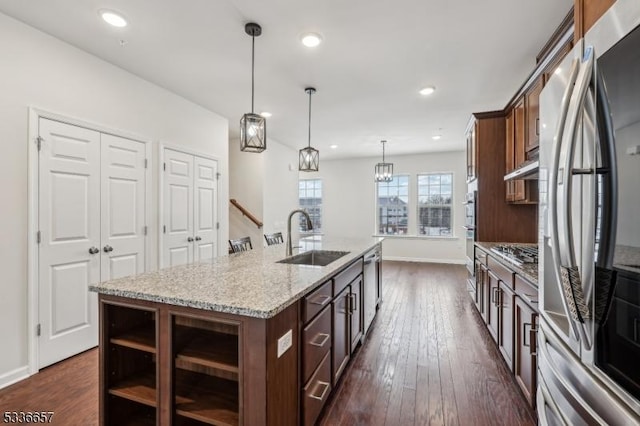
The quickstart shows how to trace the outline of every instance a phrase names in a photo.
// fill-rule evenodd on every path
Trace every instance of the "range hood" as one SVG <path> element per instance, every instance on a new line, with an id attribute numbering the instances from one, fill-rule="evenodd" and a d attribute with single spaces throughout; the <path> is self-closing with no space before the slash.
<path id="1" fill-rule="evenodd" d="M 527 161 L 523 163 L 516 169 L 504 176 L 504 181 L 525 179 L 524 180 L 538 180 L 539 160 L 534 161 Z"/>

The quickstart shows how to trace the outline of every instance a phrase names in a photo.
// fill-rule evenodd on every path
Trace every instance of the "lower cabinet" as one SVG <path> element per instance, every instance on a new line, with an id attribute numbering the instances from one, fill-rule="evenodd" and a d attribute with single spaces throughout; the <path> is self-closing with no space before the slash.
<path id="1" fill-rule="evenodd" d="M 486 276 L 488 279 L 486 285 L 486 291 L 485 295 L 486 299 L 486 303 L 485 307 L 486 311 L 485 316 L 486 314 L 485 320 L 489 331 L 491 335 L 496 342 L 498 341 L 499 313 L 500 279 L 489 270 Z"/>
<path id="2" fill-rule="evenodd" d="M 303 397 L 302 404 L 304 425 L 314 425 L 332 388 L 331 354 L 332 328 L 332 307 L 326 306 L 321 313 L 304 328 L 302 333 L 303 345 L 302 351 L 303 383 Z"/>
<path id="3" fill-rule="evenodd" d="M 351 301 L 350 292 L 350 288 L 348 285 L 342 292 L 335 297 L 332 303 L 333 317 L 333 324 L 332 363 L 333 367 L 332 372 L 332 382 L 334 387 L 348 362 L 350 358 L 351 348 L 351 341 L 349 331 L 351 324 L 350 305 Z"/>
<path id="4" fill-rule="evenodd" d="M 363 275 L 359 275 L 350 285 L 350 312 L 351 320 L 350 329 L 351 341 L 350 350 L 352 354 L 355 351 L 356 347 L 360 344 L 363 334 L 364 319 L 362 305 L 363 283 Z"/>
<path id="5" fill-rule="evenodd" d="M 321 363 L 303 389 L 303 421 L 305 426 L 313 426 L 322 410 L 332 388 L 331 381 L 331 357 L 328 351 Z"/>
<path id="6" fill-rule="evenodd" d="M 530 404 L 535 405 L 536 389 L 537 384 L 536 379 L 537 362 L 536 353 L 538 314 L 524 301 L 519 296 L 515 296 L 515 353 L 514 372 L 517 382 Z"/>
<path id="7" fill-rule="evenodd" d="M 515 294 L 511 288 L 505 283 L 500 280 L 499 289 L 499 317 L 498 340 L 498 347 L 509 368 L 513 370 L 513 358 L 514 340 L 513 336 L 514 312 L 514 302 Z"/>

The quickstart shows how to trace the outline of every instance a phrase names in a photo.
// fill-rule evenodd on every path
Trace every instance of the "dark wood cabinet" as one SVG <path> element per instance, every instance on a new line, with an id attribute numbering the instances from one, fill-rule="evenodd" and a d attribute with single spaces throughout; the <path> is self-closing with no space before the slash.
<path id="1" fill-rule="evenodd" d="M 476 170 L 477 178 L 468 184 L 468 192 L 477 191 L 476 204 L 476 241 L 527 242 L 537 242 L 537 213 L 535 205 L 527 206 L 514 205 L 506 202 L 505 197 L 505 183 L 504 179 L 506 167 L 505 145 L 506 135 L 506 117 L 503 111 L 480 113 L 474 113 L 467 128 L 467 134 L 473 130 L 475 137 L 476 153 L 477 159 Z"/>
<path id="2" fill-rule="evenodd" d="M 363 329 L 364 321 L 362 305 L 363 275 L 359 275 L 350 285 L 350 313 L 351 319 L 350 330 L 351 344 L 350 349 L 352 354 L 356 348 L 361 342 L 363 334 Z"/>
<path id="3" fill-rule="evenodd" d="M 539 147 L 540 126 L 539 117 L 539 100 L 541 92 L 543 88 L 543 78 L 541 75 L 527 92 L 525 96 L 525 103 L 527 130 L 527 135 L 525 147 L 525 151 L 528 153 Z"/>
<path id="4" fill-rule="evenodd" d="M 514 341 L 513 334 L 514 314 L 514 303 L 515 293 L 507 283 L 500 281 L 499 288 L 499 317 L 498 340 L 498 346 L 502 355 L 510 369 L 513 369 L 513 363 Z"/>
<path id="5" fill-rule="evenodd" d="M 332 303 L 333 318 L 332 367 L 332 374 L 333 386 L 335 386 L 339 379 L 350 358 L 351 348 L 351 341 L 349 331 L 351 323 L 350 306 L 351 296 L 350 287 L 346 286 L 334 299 Z"/>
<path id="6" fill-rule="evenodd" d="M 535 399 L 537 382 L 536 378 L 537 360 L 536 356 L 537 328 L 538 315 L 533 308 L 528 305 L 520 296 L 515 296 L 515 319 L 514 323 L 515 331 L 515 353 L 514 372 L 517 382 L 531 406 L 535 406 Z"/>
<path id="7" fill-rule="evenodd" d="M 473 123 L 473 125 L 468 129 L 466 137 L 466 154 L 467 160 L 466 175 L 467 183 L 477 178 L 477 164 L 478 160 L 477 141 L 477 123 Z"/>
<path id="8" fill-rule="evenodd" d="M 515 168 L 515 156 L 514 152 L 515 138 L 515 126 L 514 111 L 512 108 L 507 114 L 505 120 L 505 170 L 505 174 L 512 172 Z M 515 197 L 515 181 L 510 180 L 505 182 L 505 186 L 506 190 L 505 195 L 506 202 L 513 202 Z"/>
<path id="9" fill-rule="evenodd" d="M 575 0 L 574 9 L 575 32 L 574 37 L 574 41 L 577 43 L 595 23 L 615 2 L 615 0 Z"/>
<path id="10" fill-rule="evenodd" d="M 496 342 L 498 341 L 499 318 L 500 280 L 491 270 L 488 270 L 486 288 L 485 292 L 486 304 L 485 303 L 486 314 L 485 319 L 487 327 L 491 335 Z"/>

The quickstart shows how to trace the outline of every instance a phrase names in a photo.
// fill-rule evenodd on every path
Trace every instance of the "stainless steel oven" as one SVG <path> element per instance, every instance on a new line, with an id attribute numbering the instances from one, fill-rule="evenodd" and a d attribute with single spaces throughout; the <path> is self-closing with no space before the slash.
<path id="1" fill-rule="evenodd" d="M 465 231 L 466 253 L 466 266 L 468 271 L 467 288 L 468 292 L 474 297 L 476 290 L 474 256 L 476 236 L 476 192 L 474 191 L 466 194 L 464 203 L 465 215 L 465 224 L 463 227 Z"/>

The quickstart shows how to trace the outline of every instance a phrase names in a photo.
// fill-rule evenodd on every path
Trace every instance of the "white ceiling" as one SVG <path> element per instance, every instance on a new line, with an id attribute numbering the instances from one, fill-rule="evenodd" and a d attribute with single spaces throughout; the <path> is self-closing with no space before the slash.
<path id="1" fill-rule="evenodd" d="M 0 0 L 0 11 L 108 61 L 228 118 L 231 137 L 237 137 L 239 117 L 250 110 L 251 39 L 244 31 L 244 24 L 253 20 L 263 26 L 263 36 L 256 38 L 256 112 L 268 111 L 274 114 L 267 121 L 267 136 L 294 148 L 307 145 L 308 96 L 303 88 L 314 85 L 311 145 L 319 149 L 322 159 L 381 155 L 380 139 L 388 139 L 387 155 L 464 149 L 464 132 L 470 113 L 503 108 L 534 67 L 536 54 L 570 9 L 573 0 L 317 0 Z M 119 11 L 129 20 L 129 26 L 120 30 L 107 25 L 97 15 L 101 7 Z M 304 48 L 298 37 L 306 31 L 320 32 L 325 41 L 315 49 Z M 438 88 L 429 98 L 418 95 L 418 90 L 431 84 Z M 435 142 L 431 137 L 440 132 L 443 138 Z"/>

